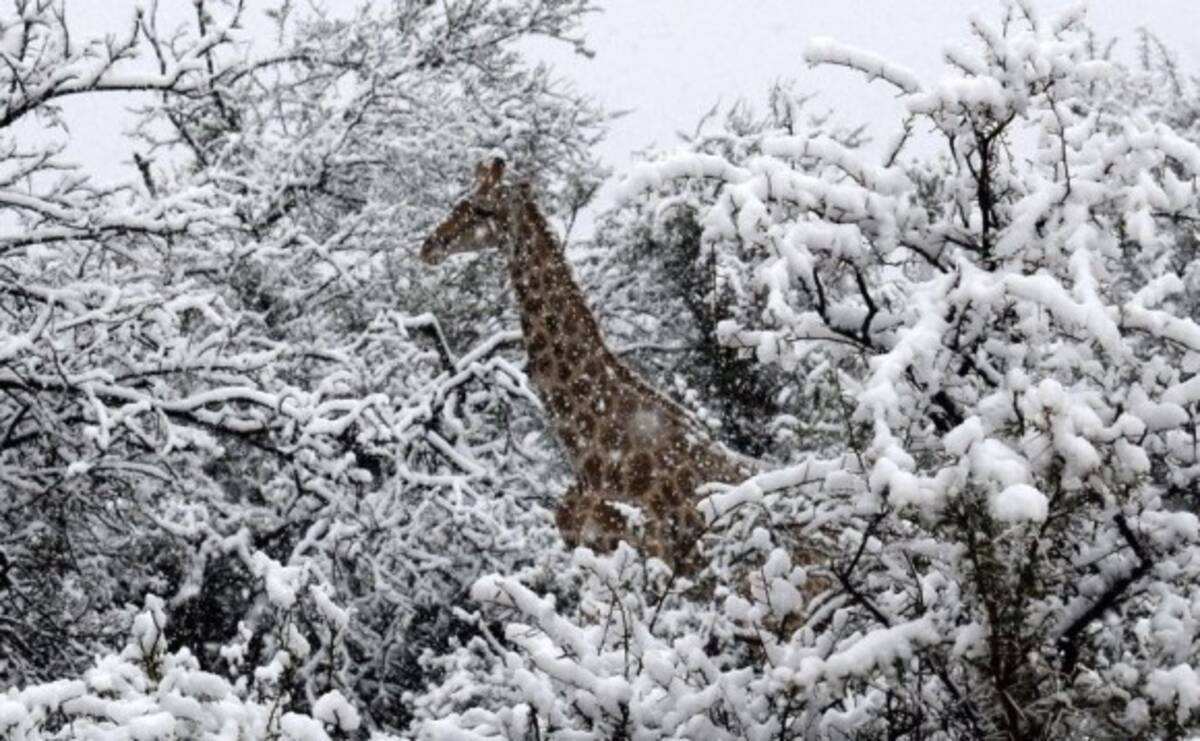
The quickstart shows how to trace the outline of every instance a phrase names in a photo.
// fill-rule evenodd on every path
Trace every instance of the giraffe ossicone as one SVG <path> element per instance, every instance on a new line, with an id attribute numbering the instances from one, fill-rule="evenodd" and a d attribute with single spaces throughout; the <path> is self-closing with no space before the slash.
<path id="1" fill-rule="evenodd" d="M 704 564 L 697 546 L 706 524 L 697 507 L 696 488 L 707 482 L 737 483 L 753 473 L 746 464 L 706 439 L 684 411 L 641 379 L 608 349 L 557 240 L 535 201 L 529 184 L 509 185 L 504 181 L 505 161 L 498 158 L 478 164 L 470 192 L 424 242 L 419 255 L 428 263 L 438 263 L 450 254 L 497 247 L 506 252 L 527 352 L 530 376 L 538 389 L 577 478 L 558 506 L 555 522 L 568 546 L 585 545 L 599 551 L 610 551 L 623 539 L 670 564 L 678 573 L 693 573 Z M 610 501 L 638 506 L 644 514 L 643 537 L 634 539 L 624 516 Z"/>

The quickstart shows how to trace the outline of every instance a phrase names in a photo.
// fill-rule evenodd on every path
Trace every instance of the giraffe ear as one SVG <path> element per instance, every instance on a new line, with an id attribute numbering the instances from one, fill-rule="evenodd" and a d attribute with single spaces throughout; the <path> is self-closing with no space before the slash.
<path id="1" fill-rule="evenodd" d="M 503 177 L 505 169 L 505 161 L 499 157 L 495 157 L 490 160 L 478 163 L 475 168 L 474 189 L 477 193 L 484 193 L 488 192 L 500 183 Z"/>

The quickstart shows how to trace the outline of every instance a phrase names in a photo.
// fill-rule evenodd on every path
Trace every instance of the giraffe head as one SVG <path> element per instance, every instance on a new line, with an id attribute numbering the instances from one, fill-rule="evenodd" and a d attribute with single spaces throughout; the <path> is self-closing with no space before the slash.
<path id="1" fill-rule="evenodd" d="M 423 261 L 433 264 L 441 262 L 448 255 L 504 245 L 509 235 L 509 188 L 502 183 L 506 162 L 498 157 L 476 165 L 474 180 L 469 195 L 452 209 L 450 213 L 426 240 L 421 247 L 420 256 Z"/>

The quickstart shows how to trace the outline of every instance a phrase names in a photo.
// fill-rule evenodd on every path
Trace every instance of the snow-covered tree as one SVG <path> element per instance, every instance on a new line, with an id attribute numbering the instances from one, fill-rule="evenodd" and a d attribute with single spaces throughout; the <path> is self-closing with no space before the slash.
<path id="1" fill-rule="evenodd" d="M 380 397 L 380 418 L 350 420 L 331 432 L 344 463 L 324 454 L 312 460 L 313 475 L 296 479 L 294 466 L 233 449 L 209 466 L 226 489 L 259 488 L 238 524 L 322 564 L 344 603 L 358 616 L 347 636 L 347 684 L 357 688 L 380 723 L 401 724 L 407 712 L 399 696 L 423 680 L 416 658 L 463 627 L 448 612 L 479 574 L 511 569 L 552 548 L 530 546 L 552 537 L 547 514 L 556 460 L 543 436 L 536 398 L 512 358 L 515 320 L 497 309 L 502 272 L 475 265 L 453 278 L 414 264 L 415 248 L 455 196 L 470 167 L 488 152 L 502 149 L 518 169 L 556 196 L 550 207 L 568 218 L 591 194 L 600 174 L 588 151 L 602 118 L 583 98 L 560 87 L 543 67 L 529 67 L 512 48 L 524 37 L 546 35 L 582 48 L 572 33 L 586 1 L 543 0 L 518 4 L 483 2 L 367 4 L 349 19 L 280 17 L 281 34 L 291 40 L 260 75 L 232 77 L 213 96 L 149 111 L 142 128 L 154 181 L 209 182 L 227 197 L 239 221 L 220 241 L 209 241 L 191 258 L 189 272 L 219 291 L 270 341 L 310 351 L 275 370 L 299 388 L 321 388 L 336 377 L 342 395 Z M 215 588 L 186 607 L 192 614 L 239 614 L 244 610 L 229 589 Z M 189 154 L 184 173 L 170 169 L 171 154 L 181 148 Z M 336 476 L 362 476 L 350 485 Z"/>
<path id="2" fill-rule="evenodd" d="M 59 103 L 69 96 L 152 90 L 171 97 L 203 95 L 217 71 L 206 60 L 231 43 L 237 11 L 212 24 L 205 33 L 181 36 L 154 71 L 132 67 L 143 41 L 142 17 L 131 15 L 124 35 L 84 40 L 71 37 L 61 2 L 16 2 L 0 20 L 0 37 L 6 61 L 2 71 L 0 197 L 5 209 L 0 264 L 1 337 L 0 480 L 4 493 L 0 506 L 0 675 L 6 684 L 65 671 L 123 629 L 128 604 L 139 605 L 142 592 L 171 575 L 180 559 L 171 524 L 188 516 L 188 509 L 148 508 L 147 489 L 175 493 L 204 486 L 183 474 L 216 445 L 214 436 L 247 434 L 262 420 L 257 411 L 273 401 L 254 384 L 230 381 L 233 372 L 245 378 L 260 374 L 269 357 L 227 336 L 234 319 L 219 295 L 189 283 L 163 281 L 156 246 L 187 238 L 203 239 L 219 230 L 231 215 L 210 188 L 188 186 L 161 198 L 149 198 L 133 184 L 103 182 L 70 165 Z"/>
<path id="3" fill-rule="evenodd" d="M 231 667 L 227 675 L 206 671 L 187 648 L 171 650 L 168 639 L 170 623 L 164 601 L 151 593 L 132 621 L 128 639 L 121 651 L 97 657 L 80 678 L 7 689 L 0 697 L 0 734 L 15 741 L 46 741 L 85 738 L 273 738 L 294 741 L 326 741 L 363 736 L 363 716 L 337 689 L 307 701 L 307 711 L 297 712 L 295 700 L 280 688 L 288 678 L 320 658 L 311 655 L 310 634 L 343 632 L 350 618 L 302 568 L 286 567 L 257 551 L 248 563 L 260 579 L 256 590 L 269 606 L 272 654 L 269 662 L 256 666 L 245 663 L 247 634 L 221 648 Z M 304 604 L 316 620 L 301 622 Z M 370 736 L 381 741 L 392 737 L 377 733 Z"/>
<path id="4" fill-rule="evenodd" d="M 1179 738 L 1200 732 L 1200 520 L 1195 516 L 1200 353 L 1195 296 L 1200 155 L 1187 78 L 1148 35 L 1131 66 L 1098 47 L 1078 11 L 1045 18 L 1018 1 L 994 25 L 973 20 L 970 44 L 946 49 L 947 73 L 932 83 L 868 53 L 816 40 L 807 59 L 852 68 L 901 96 L 907 112 L 880 160 L 850 131 L 802 114 L 798 97 L 778 89 L 764 118 L 739 111 L 637 170 L 583 265 L 614 338 L 683 354 L 646 352 L 644 365 L 740 442 L 760 431 L 772 465 L 740 486 L 705 489 L 707 569 L 686 581 L 626 545 L 609 556 L 563 551 L 549 514 L 562 466 L 524 374 L 494 257 L 433 270 L 413 263 L 413 250 L 478 158 L 498 150 L 553 197 L 546 205 L 568 223 L 600 177 L 588 153 L 602 117 L 514 51 L 531 34 L 572 43 L 587 0 L 404 0 L 371 4 L 343 19 L 277 7 L 277 47 L 248 49 L 237 36 L 242 4 L 197 1 L 192 24 L 178 33 L 150 12 L 131 17 L 126 36 L 91 41 L 70 35 L 63 1 L 16 0 L 0 23 L 0 147 L 0 309 L 0 683 L 0 735 L 29 739 L 179 736 L 366 738 L 400 731 L 427 738 Z M 68 163 L 57 102 L 66 96 L 132 92 L 141 106 L 130 182 L 110 185 Z"/>
<path id="5" fill-rule="evenodd" d="M 448 681 L 419 698 L 426 736 L 485 739 L 566 736 L 585 738 L 1180 738 L 1200 731 L 1200 520 L 1173 493 L 1196 486 L 1200 337 L 1188 294 L 1200 201 L 1200 146 L 1148 109 L 1116 104 L 1115 92 L 1134 74 L 1096 50 L 1080 10 L 1044 18 L 1027 2 L 1016 2 L 994 23 L 971 21 L 971 43 L 946 48 L 947 72 L 931 83 L 890 61 L 822 39 L 809 44 L 809 62 L 849 67 L 899 94 L 908 112 L 879 161 L 803 125 L 705 141 L 642 165 L 623 187 L 626 198 L 702 199 L 697 222 L 730 306 L 720 334 L 807 387 L 818 383 L 838 396 L 812 412 L 815 420 L 841 425 L 840 445 L 790 456 L 797 462 L 709 496 L 711 575 L 681 586 L 627 549 L 605 559 L 577 553 L 570 600 L 540 594 L 517 574 L 482 579 L 473 590 L 489 618 L 508 620 L 440 660 Z"/>
<path id="6" fill-rule="evenodd" d="M 722 343 L 718 327 L 739 305 L 726 271 L 722 276 L 715 253 L 704 239 L 699 219 L 712 190 L 708 184 L 697 180 L 655 197 L 632 199 L 605 214 L 582 264 L 584 280 L 593 286 L 598 314 L 606 321 L 610 341 L 662 388 L 672 392 L 713 426 L 715 435 L 740 452 L 758 457 L 785 457 L 795 450 L 798 435 L 812 449 L 816 438 L 831 432 L 811 416 L 813 407 L 839 401 L 818 383 L 804 389 L 786 370 L 765 365 L 732 343 Z M 830 116 L 809 112 L 812 96 L 795 93 L 793 84 L 777 84 L 769 91 L 767 109 L 760 116 L 746 100 L 736 103 L 719 119 L 716 108 L 703 118 L 686 146 L 736 160 L 746 156 L 762 137 L 785 132 L 827 130 Z M 862 144 L 862 130 L 830 129 L 830 135 L 849 149 Z M 763 308 L 760 301 L 740 309 L 754 312 Z"/>
<path id="7" fill-rule="evenodd" d="M 129 37 L 89 40 L 71 36 L 63 2 L 19 2 L 1 25 L 6 53 L 3 201 L 11 210 L 0 259 L 5 324 L 0 325 L 0 482 L 0 682 L 7 686 L 67 676 L 119 642 L 147 592 L 161 594 L 173 641 L 208 670 L 230 667 L 221 647 L 242 636 L 248 666 L 272 661 L 272 614 L 263 601 L 255 553 L 312 575 L 353 618 L 342 632 L 310 634 L 311 657 L 279 680 L 299 712 L 332 690 L 359 706 L 365 729 L 404 725 L 408 713 L 399 694 L 421 681 L 418 655 L 457 628 L 450 611 L 479 574 L 511 570 L 552 549 L 528 545 L 553 538 L 548 507 L 557 462 L 541 428 L 536 398 L 508 352 L 515 334 L 500 329 L 492 293 L 434 291 L 428 267 L 415 268 L 415 246 L 475 159 L 498 148 L 558 197 L 554 208 L 567 215 L 586 201 L 598 176 L 587 152 L 602 119 L 590 105 L 513 51 L 523 39 L 542 34 L 582 48 L 574 32 L 584 1 L 371 3 L 346 20 L 278 11 L 279 48 L 248 48 L 237 34 L 241 4 L 197 2 L 190 27 L 177 31 L 150 12 L 130 16 Z M 59 125 L 56 101 L 65 96 L 136 91 L 140 114 L 129 181 L 112 186 L 70 164 L 58 142 L 32 136 L 25 120 Z"/>

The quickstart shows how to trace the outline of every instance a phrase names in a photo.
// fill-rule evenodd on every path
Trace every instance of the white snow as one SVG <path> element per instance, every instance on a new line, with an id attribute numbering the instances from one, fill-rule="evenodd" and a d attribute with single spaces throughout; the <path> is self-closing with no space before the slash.
<path id="1" fill-rule="evenodd" d="M 284 738 L 290 741 L 332 741 L 322 726 L 321 722 L 310 717 L 291 712 L 283 714 L 279 722 L 279 726 Z"/>
<path id="2" fill-rule="evenodd" d="M 1046 519 L 1048 511 L 1048 501 L 1045 495 L 1034 487 L 1027 484 L 1014 484 L 993 495 L 990 500 L 990 511 L 1000 521 L 1018 523 L 1026 521 L 1041 522 Z"/>
<path id="3" fill-rule="evenodd" d="M 1159 705 L 1173 706 L 1178 723 L 1185 725 L 1189 723 L 1190 716 L 1200 708 L 1200 677 L 1193 666 L 1180 664 L 1168 669 L 1159 669 L 1152 671 L 1146 683 L 1146 693 Z"/>

